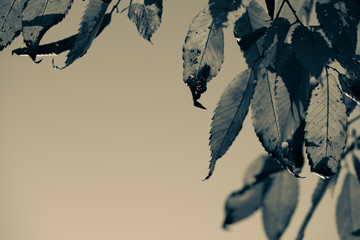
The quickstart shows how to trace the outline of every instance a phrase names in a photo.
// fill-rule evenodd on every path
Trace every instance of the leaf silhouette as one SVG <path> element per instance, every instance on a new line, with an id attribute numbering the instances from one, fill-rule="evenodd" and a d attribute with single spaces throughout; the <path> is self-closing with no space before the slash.
<path id="1" fill-rule="evenodd" d="M 275 0 L 265 0 L 268 12 L 269 17 L 270 15 L 271 20 L 275 19 L 274 18 L 275 2 Z"/>
<path id="2" fill-rule="evenodd" d="M 352 233 L 353 236 L 360 236 L 360 229 L 357 230 L 353 232 Z"/>
<path id="3" fill-rule="evenodd" d="M 270 240 L 279 239 L 289 223 L 297 204 L 298 196 L 298 180 L 286 171 L 283 171 L 273 176 L 271 185 L 269 189 L 265 195 L 263 205 L 263 220 L 265 231 L 267 235 Z"/>
<path id="4" fill-rule="evenodd" d="M 358 237 L 353 236 L 352 233 L 360 228 L 360 208 L 359 204 L 360 194 L 360 187 L 359 183 L 356 179 L 352 174 L 348 173 L 345 178 L 342 190 L 338 198 L 336 209 L 336 219 L 338 232 L 341 239 L 347 240 L 354 239 L 358 239 Z"/>
<path id="5" fill-rule="evenodd" d="M 37 54 L 36 56 L 57 55 L 62 53 L 71 49 L 75 42 L 78 34 L 76 34 L 67 38 L 54 42 L 38 46 Z M 111 20 L 111 13 L 106 13 L 108 14 L 105 14 L 104 18 L 98 31 L 96 37 L 110 24 Z M 12 51 L 12 54 L 23 55 L 29 55 L 29 50 L 26 46 L 25 48 L 19 48 Z"/>
<path id="6" fill-rule="evenodd" d="M 71 64 L 77 59 L 83 56 L 87 51 L 90 47 L 99 30 L 104 17 L 106 11 L 109 5 L 109 3 L 105 1 L 101 0 L 90 0 L 83 17 L 82 20 L 80 29 L 74 44 L 69 53 L 67 54 L 67 58 L 65 62 L 65 66 L 59 69 L 63 69 Z"/>
<path id="7" fill-rule="evenodd" d="M 25 43 L 28 48 L 29 55 L 34 61 L 37 53 L 38 46 L 44 34 L 53 26 L 60 22 L 65 16 L 68 12 L 74 0 L 29 0 L 26 7 L 23 11 L 22 16 L 22 27 L 23 25 L 22 35 Z"/>
<path id="8" fill-rule="evenodd" d="M 21 17 L 22 11 L 27 0 L 4 0 L 0 2 L 0 51 L 9 45 L 20 33 L 22 28 Z"/>
<path id="9" fill-rule="evenodd" d="M 354 168 L 359 182 L 360 184 L 360 160 L 354 153 L 353 156 L 353 160 Z"/>
<path id="10" fill-rule="evenodd" d="M 251 68 L 237 75 L 224 91 L 214 112 L 213 120 L 211 125 L 210 136 L 210 142 L 209 142 L 211 153 L 211 159 L 209 168 L 210 170 L 206 180 L 212 175 L 217 160 L 225 154 L 241 130 L 243 122 L 247 114 L 250 103 L 254 90 L 254 72 Z"/>
<path id="11" fill-rule="evenodd" d="M 208 7 L 208 6 L 200 12 L 193 20 L 188 31 L 183 48 L 183 80 L 189 87 L 192 93 L 194 104 L 196 107 L 205 108 L 197 101 L 201 96 L 201 94 L 205 92 L 207 83 L 214 77 L 215 77 L 220 70 L 224 59 L 224 37 L 222 28 L 218 28 L 215 26 Z"/>
<path id="12" fill-rule="evenodd" d="M 235 38 L 237 39 L 239 46 L 243 38 L 251 34 L 259 29 L 267 28 L 270 24 L 268 22 L 269 18 L 262 7 L 255 1 L 251 1 L 244 14 L 235 22 L 234 31 Z M 253 68 L 255 63 L 259 58 L 263 51 L 262 45 L 263 46 L 264 37 L 258 35 L 259 39 L 256 42 L 256 44 L 251 43 L 249 47 L 245 49 L 240 48 L 243 52 L 249 68 Z M 262 30 L 259 32 L 261 33 L 264 31 Z"/>
<path id="13" fill-rule="evenodd" d="M 236 10 L 241 6 L 242 2 L 242 0 L 209 0 L 209 7 L 211 15 L 214 21 L 215 26 L 219 28 L 220 27 L 224 27 L 224 22 L 225 24 L 228 20 L 228 13 Z"/>
<path id="14" fill-rule="evenodd" d="M 347 77 L 347 76 L 343 74 L 339 74 L 339 81 L 341 85 L 343 92 L 350 98 L 354 101 L 360 104 L 360 83 L 359 79 L 357 79 L 358 76 L 353 77 L 355 78 L 355 79 Z"/>
<path id="15" fill-rule="evenodd" d="M 331 75 L 327 74 L 322 81 L 322 85 L 318 85 L 312 92 L 310 103 L 307 111 L 305 132 L 306 148 L 311 168 L 311 171 L 313 171 L 324 177 L 329 177 L 334 174 L 337 170 L 346 141 L 346 125 L 347 121 L 346 108 L 343 102 L 343 99 L 341 91 L 335 78 Z"/>
<path id="16" fill-rule="evenodd" d="M 252 45 L 253 46 L 256 42 L 256 41 L 260 39 L 266 33 L 267 29 L 266 27 L 262 27 L 248 34 L 243 35 L 239 42 L 238 43 L 239 46 L 242 51 L 248 51 Z"/>
<path id="17" fill-rule="evenodd" d="M 333 56 L 332 50 L 327 43 L 320 33 L 311 31 L 307 28 L 303 26 L 298 26 L 294 31 L 292 37 L 292 46 L 295 53 L 297 57 L 302 64 L 313 76 L 318 77 L 321 73 L 324 67 L 329 61 Z"/>
<path id="18" fill-rule="evenodd" d="M 245 186 L 239 191 L 235 191 L 227 198 L 225 206 L 225 219 L 223 225 L 225 229 L 227 225 L 235 223 L 253 214 L 256 210 L 262 206 L 263 198 L 267 190 L 271 183 L 270 178 L 271 175 L 282 170 L 281 166 L 269 156 L 260 156 L 249 166 L 246 172 L 245 179 Z"/>
<path id="19" fill-rule="evenodd" d="M 163 0 L 131 0 L 129 5 L 128 16 L 130 20 L 134 22 L 140 35 L 145 39 L 151 42 L 151 38 L 160 25 L 161 21 L 163 6 Z"/>
<path id="20" fill-rule="evenodd" d="M 329 40 L 330 40 L 335 50 L 339 54 L 344 55 L 349 57 L 354 56 L 357 42 L 357 26 L 359 22 L 360 6 L 355 2 L 357 1 L 341 0 L 332 1 L 328 0 L 318 0 L 316 4 L 316 11 L 320 26 Z"/>

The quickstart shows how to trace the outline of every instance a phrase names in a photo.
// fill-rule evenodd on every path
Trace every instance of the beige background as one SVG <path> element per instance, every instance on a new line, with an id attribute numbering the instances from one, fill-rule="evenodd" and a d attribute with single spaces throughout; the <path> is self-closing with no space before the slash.
<path id="1" fill-rule="evenodd" d="M 206 176 L 209 158 L 208 135 L 212 112 L 222 91 L 233 77 L 247 68 L 230 29 L 226 30 L 225 62 L 219 75 L 211 83 L 201 102 L 207 107 L 206 111 L 193 107 L 190 92 L 182 81 L 182 67 L 181 50 L 188 27 L 193 17 L 206 5 L 207 0 L 169 0 L 164 3 L 163 23 L 150 44 L 139 36 L 134 25 L 126 18 L 126 13 L 113 15 L 112 23 L 93 44 L 85 57 L 77 61 L 67 69 L 61 71 L 51 68 L 51 58 L 47 58 L 40 65 L 33 64 L 29 58 L 10 55 L 13 48 L 21 46 L 21 37 L 0 54 L 0 240 L 91 240 L 140 239 L 173 240 L 265 239 L 260 212 L 225 231 L 221 229 L 224 202 L 229 193 L 242 187 L 242 178 L 247 165 L 263 151 L 252 129 L 250 118 L 246 119 L 244 128 L 229 152 L 218 163 L 213 177 L 207 181 L 200 181 Z M 335 201 L 328 192 L 309 226 L 305 239 L 337 239 L 334 212 Z M 310 205 L 311 193 L 317 177 L 304 172 L 307 178 L 302 180 L 300 201 L 294 217 L 283 239 L 294 239 L 305 213 Z M 78 28 L 80 14 L 86 2 L 76 1 L 68 18 L 48 34 L 44 41 L 52 41 L 75 33 Z M 60 57 L 55 60 L 60 66 L 64 59 Z M 126 0 L 119 7 L 126 7 Z"/>

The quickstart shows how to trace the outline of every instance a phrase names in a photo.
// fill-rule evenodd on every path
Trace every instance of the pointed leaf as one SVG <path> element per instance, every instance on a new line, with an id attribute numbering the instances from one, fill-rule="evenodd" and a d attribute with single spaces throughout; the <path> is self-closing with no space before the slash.
<path id="1" fill-rule="evenodd" d="M 214 112 L 213 120 L 211 125 L 210 138 L 210 142 L 209 142 L 211 153 L 211 159 L 209 168 L 210 170 L 207 179 L 211 176 L 215 167 L 216 161 L 225 154 L 241 130 L 243 122 L 247 114 L 250 103 L 254 90 L 254 73 L 252 69 L 249 69 L 237 75 L 234 79 L 228 86 L 223 93 Z"/>
<path id="2" fill-rule="evenodd" d="M 255 131 L 266 151 L 273 155 L 277 156 L 281 143 L 281 134 L 279 124 L 278 117 L 276 113 L 275 98 L 275 83 L 276 75 L 270 72 L 265 69 L 260 69 L 258 74 L 257 81 L 253 98 L 251 105 L 252 113 L 252 120 L 254 127 Z"/>
<path id="3" fill-rule="evenodd" d="M 265 0 L 268 12 L 269 17 L 270 15 L 271 20 L 275 19 L 274 18 L 275 2 L 275 0 Z"/>
<path id="4" fill-rule="evenodd" d="M 311 168 L 311 170 L 325 177 L 329 177 L 334 174 L 337 170 L 346 141 L 346 126 L 347 122 L 346 107 L 343 102 L 343 99 L 341 91 L 335 78 L 331 75 L 328 75 L 323 78 L 322 85 L 317 86 L 312 93 L 311 99 L 306 118 L 305 136 L 306 144 L 306 148 Z"/>
<path id="5" fill-rule="evenodd" d="M 60 69 L 62 69 L 70 65 L 76 60 L 84 55 L 90 47 L 98 32 L 103 21 L 104 16 L 109 4 L 108 2 L 101 0 L 91 0 L 87 6 L 86 10 L 82 19 L 81 26 L 75 42 L 69 53 L 67 54 L 67 58 L 65 62 L 65 66 Z"/>
<path id="6" fill-rule="evenodd" d="M 60 22 L 65 16 L 68 12 L 74 0 L 29 0 L 26 7 L 23 11 L 22 16 L 22 22 L 23 30 L 22 35 L 25 43 L 28 48 L 30 57 L 31 56 L 34 60 L 37 53 L 37 49 L 40 42 L 44 34 L 53 26 Z"/>
<path id="7" fill-rule="evenodd" d="M 214 21 L 215 26 L 218 27 L 224 27 L 224 22 L 225 24 L 228 20 L 228 13 L 234 11 L 235 11 L 241 6 L 242 0 L 209 0 L 209 7 L 211 15 Z"/>
<path id="8" fill-rule="evenodd" d="M 336 209 L 336 219 L 338 232 L 341 239 L 347 240 L 354 239 L 354 240 L 359 238 L 354 236 L 353 237 L 352 233 L 360 228 L 360 207 L 359 203 L 360 195 L 360 187 L 359 183 L 356 179 L 352 174 L 348 173 L 345 178 L 342 190 L 338 198 Z"/>
<path id="9" fill-rule="evenodd" d="M 20 34 L 22 27 L 21 21 L 21 17 L 22 11 L 27 0 L 2 0 L 0 3 L 0 51 L 9 45 L 13 40 L 15 38 Z"/>
<path id="10" fill-rule="evenodd" d="M 205 92 L 207 83 L 214 77 L 215 77 L 220 70 L 224 59 L 224 40 L 223 29 L 215 27 L 208 7 L 207 7 L 199 13 L 193 20 L 189 28 L 183 48 L 183 80 L 189 86 L 193 96 L 194 105 L 201 108 L 205 108 L 197 101 L 200 98 L 201 94 Z"/>
<path id="11" fill-rule="evenodd" d="M 326 36 L 331 42 L 336 52 L 341 55 L 349 57 L 354 56 L 357 42 L 357 26 L 359 22 L 360 8 L 359 4 L 356 3 L 356 1 L 348 0 L 318 0 L 316 4 L 316 9 L 317 17 L 319 21 L 320 25 Z"/>
<path id="12" fill-rule="evenodd" d="M 268 22 L 269 18 L 263 8 L 255 1 L 251 1 L 249 5 L 246 9 L 246 11 L 236 22 L 234 28 L 234 34 L 239 44 L 243 37 L 254 32 L 256 30 L 264 27 L 268 28 L 269 24 Z M 262 47 L 264 38 L 260 36 L 260 39 L 256 41 L 256 44 L 252 44 L 247 50 L 243 51 L 245 58 L 249 68 L 253 68 L 255 63 L 259 58 L 263 51 Z"/>
<path id="13" fill-rule="evenodd" d="M 67 38 L 54 42 L 38 46 L 38 50 L 36 56 L 57 55 L 69 50 L 72 48 L 77 38 L 78 33 Z M 103 31 L 103 29 L 109 25 L 111 20 L 111 13 L 106 13 L 108 14 L 105 14 L 104 18 L 98 31 L 96 37 Z M 23 55 L 30 55 L 29 50 L 26 46 L 25 48 L 19 48 L 12 51 L 12 54 Z"/>
<path id="14" fill-rule="evenodd" d="M 313 76 L 318 77 L 321 73 L 324 67 L 329 61 L 333 55 L 332 49 L 328 45 L 324 38 L 322 37 L 320 33 L 311 31 L 307 28 L 303 26 L 298 26 L 294 31 L 292 37 L 292 46 L 295 53 L 297 57 L 302 64 Z"/>
<path id="15" fill-rule="evenodd" d="M 128 16 L 130 20 L 134 22 L 136 26 L 138 31 L 143 38 L 151 42 L 151 38 L 154 33 L 158 28 L 160 26 L 162 14 L 163 6 L 163 0 L 131 0 L 129 7 Z"/>
<path id="16" fill-rule="evenodd" d="M 284 171 L 277 174 L 273 177 L 272 183 L 264 198 L 263 207 L 263 221 L 265 230 L 267 235 L 270 240 L 275 239 L 279 239 L 285 230 L 288 225 L 296 207 L 298 198 L 298 180 L 286 171 Z"/>

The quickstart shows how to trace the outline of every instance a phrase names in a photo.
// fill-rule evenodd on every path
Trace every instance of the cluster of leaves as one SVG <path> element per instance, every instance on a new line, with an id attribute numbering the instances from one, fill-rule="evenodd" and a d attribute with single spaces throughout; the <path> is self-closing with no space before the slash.
<path id="1" fill-rule="evenodd" d="M 256 161 L 248 171 L 252 182 L 245 178 L 245 186 L 239 191 L 232 194 L 227 200 L 224 226 L 247 217 L 257 209 L 262 207 L 264 224 L 269 239 L 279 239 L 289 222 L 296 205 L 298 192 L 297 180 L 281 169 L 286 169 L 298 178 L 307 157 L 311 170 L 322 177 L 313 197 L 314 210 L 327 188 L 331 179 L 336 179 L 341 168 L 341 160 L 359 144 L 359 137 L 344 151 L 347 144 L 348 117 L 360 101 L 360 45 L 357 39 L 359 30 L 360 12 L 360 2 L 355 0 L 253 0 L 246 3 L 240 0 L 209 0 L 208 4 L 193 20 L 189 28 L 183 49 L 183 80 L 190 88 L 195 106 L 205 108 L 198 100 L 207 88 L 207 83 L 219 73 L 224 59 L 224 40 L 223 29 L 229 25 L 228 15 L 235 11 L 246 10 L 234 23 L 234 35 L 249 68 L 235 77 L 224 91 L 214 112 L 210 133 L 210 142 L 211 158 L 207 180 L 213 173 L 216 161 L 226 153 L 241 130 L 243 122 L 251 105 L 252 121 L 256 134 L 269 156 Z M 342 239 L 351 239 L 360 234 L 360 208 L 356 202 L 360 195 L 360 185 L 352 175 L 348 172 L 337 207 L 338 230 Z M 299 234 L 300 240 L 312 213 L 311 211 Z M 310 26 L 312 12 L 316 13 L 317 25 Z M 358 159 L 351 163 L 357 170 L 357 175 L 360 180 Z M 274 167 L 276 161 L 280 166 Z M 267 7 L 266 12 L 261 4 Z"/>
<path id="2" fill-rule="evenodd" d="M 36 60 L 37 56 L 52 55 L 56 55 L 68 51 L 67 58 L 64 66 L 58 69 L 64 69 L 87 52 L 95 38 L 110 24 L 112 14 L 116 8 L 118 13 L 118 6 L 121 0 L 114 4 L 111 10 L 107 11 L 112 1 L 110 0 L 89 0 L 80 25 L 78 33 L 55 42 L 40 45 L 41 40 L 48 30 L 63 20 L 70 10 L 73 0 L 1 0 L 0 5 L 0 51 L 6 47 L 18 36 L 22 33 L 23 40 L 26 47 L 13 50 L 13 54 L 22 55 L 29 55 L 34 62 L 38 63 L 41 62 Z M 125 10 L 128 10 L 128 18 L 135 23 L 138 31 L 142 37 L 151 42 L 151 37 L 158 28 L 161 22 L 162 12 L 163 7 L 162 0 L 130 0 L 129 5 Z"/>

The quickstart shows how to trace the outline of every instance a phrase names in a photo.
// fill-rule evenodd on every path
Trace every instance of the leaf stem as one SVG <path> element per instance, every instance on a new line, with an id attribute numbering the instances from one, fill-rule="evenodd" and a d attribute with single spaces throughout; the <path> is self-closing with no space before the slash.
<path id="1" fill-rule="evenodd" d="M 283 0 L 286 2 L 293 14 L 296 19 L 296 21 L 302 25 L 303 27 L 304 25 L 299 18 L 296 13 L 296 12 L 290 3 L 289 0 Z"/>
<path id="2" fill-rule="evenodd" d="M 330 69 L 336 72 L 340 75 L 342 74 L 335 68 L 328 65 L 327 64 L 326 69 Z"/>
<path id="3" fill-rule="evenodd" d="M 317 194 L 313 199 L 312 201 L 313 203 L 304 220 L 298 233 L 296 240 L 301 240 L 303 239 L 305 230 L 313 214 L 321 200 L 326 190 L 331 178 L 330 178 L 323 180 L 324 179 L 319 179 L 318 185 L 321 184 L 320 188 L 317 190 Z M 320 182 L 323 181 L 322 183 Z"/>
<path id="4" fill-rule="evenodd" d="M 117 13 L 119 13 L 118 5 L 120 4 L 121 0 L 118 0 L 116 4 L 115 4 L 110 12 L 111 15 L 116 8 Z"/>

